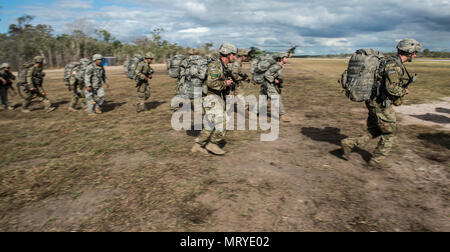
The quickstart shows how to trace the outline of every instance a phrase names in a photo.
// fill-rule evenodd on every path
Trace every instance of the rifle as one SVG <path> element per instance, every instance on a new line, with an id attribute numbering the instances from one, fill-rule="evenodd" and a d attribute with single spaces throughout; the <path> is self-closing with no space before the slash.
<path id="1" fill-rule="evenodd" d="M 405 89 L 407 89 L 408 88 L 410 84 L 415 82 L 417 78 L 417 74 L 415 72 L 413 76 L 410 75 L 406 68 L 405 69 L 405 70 L 407 74 L 408 78 L 408 82 L 405 85 L 401 86 Z"/>

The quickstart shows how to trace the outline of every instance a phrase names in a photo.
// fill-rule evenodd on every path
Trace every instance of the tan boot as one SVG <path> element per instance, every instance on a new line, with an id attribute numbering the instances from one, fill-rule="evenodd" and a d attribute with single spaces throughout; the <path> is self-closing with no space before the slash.
<path id="1" fill-rule="evenodd" d="M 48 113 L 52 112 L 57 108 L 53 107 L 51 107 L 47 109 L 46 112 Z"/>
<path id="2" fill-rule="evenodd" d="M 216 144 L 210 143 L 209 142 L 206 146 L 206 149 L 212 153 L 216 155 L 225 155 L 226 152 L 222 149 Z"/>
<path id="3" fill-rule="evenodd" d="M 25 113 L 29 113 L 32 112 L 28 109 L 22 109 L 22 112 Z"/>
<path id="4" fill-rule="evenodd" d="M 96 106 L 95 109 L 95 113 L 98 114 L 102 114 L 103 113 L 100 107 L 98 106 Z"/>
<path id="5" fill-rule="evenodd" d="M 346 160 L 350 160 L 350 154 L 352 150 L 346 143 L 345 139 L 341 141 L 341 146 L 343 151 L 343 155 Z"/>
<path id="6" fill-rule="evenodd" d="M 15 110 L 15 107 L 11 106 L 9 106 L 6 108 L 10 111 L 11 111 Z"/>
<path id="7" fill-rule="evenodd" d="M 204 148 L 199 145 L 201 144 L 195 143 L 191 150 L 192 153 L 200 152 L 198 153 L 209 155 L 209 152 Z"/>
<path id="8" fill-rule="evenodd" d="M 94 117 L 98 114 L 95 113 L 88 113 L 88 116 Z"/>
<path id="9" fill-rule="evenodd" d="M 74 109 L 76 108 L 70 107 L 67 109 L 70 111 L 76 112 L 78 110 Z"/>

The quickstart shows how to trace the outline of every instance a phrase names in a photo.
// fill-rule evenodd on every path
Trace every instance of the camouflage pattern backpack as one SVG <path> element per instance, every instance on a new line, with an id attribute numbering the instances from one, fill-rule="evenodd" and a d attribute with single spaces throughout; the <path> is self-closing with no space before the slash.
<path id="1" fill-rule="evenodd" d="M 77 72 L 75 76 L 76 79 L 83 83 L 84 83 L 84 78 L 87 67 L 92 63 L 89 59 L 84 58 L 80 60 L 79 70 Z"/>
<path id="2" fill-rule="evenodd" d="M 185 73 L 187 80 L 196 79 L 204 80 L 206 78 L 206 74 L 208 69 L 208 60 L 198 55 L 192 55 L 187 59 L 186 70 L 185 68 Z"/>
<path id="3" fill-rule="evenodd" d="M 351 57 L 347 69 L 342 74 L 340 82 L 346 93 L 346 96 L 351 100 L 357 102 L 368 101 L 374 92 L 378 88 L 377 81 L 377 75 L 381 65 L 385 60 L 385 56 L 379 51 L 372 49 L 358 49 Z"/>
<path id="4" fill-rule="evenodd" d="M 265 54 L 267 55 L 262 56 L 257 59 L 254 59 L 251 64 L 250 71 L 252 75 L 251 81 L 256 84 L 261 84 L 264 82 L 265 78 L 265 76 L 264 78 L 266 72 L 272 65 L 277 63 L 273 56 L 269 54 Z"/>
<path id="5" fill-rule="evenodd" d="M 185 58 L 185 56 L 180 54 L 176 54 L 173 58 L 167 60 L 167 69 L 169 73 L 169 76 L 173 78 L 178 78 L 180 75 L 180 69 L 182 62 Z"/>
<path id="6" fill-rule="evenodd" d="M 185 82 L 183 86 L 179 92 L 186 95 L 191 99 L 195 98 L 195 88 L 203 89 L 207 75 L 208 65 L 211 59 L 209 58 L 205 58 L 201 56 L 197 55 L 193 55 L 186 59 L 185 74 Z"/>
<path id="7" fill-rule="evenodd" d="M 24 63 L 20 68 L 18 72 L 18 80 L 17 85 L 23 84 L 27 84 L 27 79 L 26 81 L 28 71 L 32 66 L 33 68 L 34 63 L 27 62 L 29 63 Z"/>
<path id="8" fill-rule="evenodd" d="M 67 64 L 64 69 L 64 80 L 65 82 L 69 82 L 72 75 L 76 74 L 75 68 L 79 67 L 80 66 L 80 62 L 72 62 L 68 64 Z"/>
<path id="9" fill-rule="evenodd" d="M 144 59 L 142 55 L 138 54 L 136 54 L 129 60 L 124 63 L 124 71 L 129 79 L 135 80 L 135 72 L 137 67 L 140 62 L 144 61 Z"/>

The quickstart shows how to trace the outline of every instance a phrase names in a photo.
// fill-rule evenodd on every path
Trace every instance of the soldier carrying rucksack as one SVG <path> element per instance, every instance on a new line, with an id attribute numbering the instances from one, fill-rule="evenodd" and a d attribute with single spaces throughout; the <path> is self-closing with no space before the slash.
<path id="1" fill-rule="evenodd" d="M 282 52 L 274 56 L 268 54 L 252 61 L 251 68 L 252 78 L 251 80 L 253 83 L 261 85 L 261 94 L 268 96 L 268 100 L 269 99 L 274 96 L 279 96 L 279 113 L 281 121 L 286 122 L 290 122 L 290 118 L 287 116 L 281 97 L 282 90 L 284 86 L 283 85 L 282 71 L 283 67 L 288 61 L 288 53 Z"/>
<path id="2" fill-rule="evenodd" d="M 176 55 L 169 59 L 167 59 L 166 65 L 170 77 L 173 78 L 177 79 L 176 92 L 177 95 L 182 95 L 180 92 L 181 88 L 184 84 L 185 80 L 184 71 L 183 61 L 184 63 L 186 58 L 184 55 L 180 54 L 176 54 Z"/>
<path id="3" fill-rule="evenodd" d="M 364 101 L 369 112 L 367 122 L 367 131 L 362 137 L 344 139 L 341 143 L 345 158 L 349 159 L 352 148 L 365 144 L 371 139 L 381 137 L 369 163 L 373 168 L 381 168 L 380 162 L 388 155 L 394 143 L 394 140 L 397 129 L 397 120 L 393 105 L 398 106 L 402 104 L 403 97 L 408 94 L 408 86 L 415 81 L 416 75 L 411 75 L 405 67 L 403 63 L 412 61 L 420 51 L 422 46 L 419 42 L 414 39 L 404 39 L 397 44 L 398 55 L 386 59 L 381 53 L 371 49 L 363 49 L 356 51 L 350 60 L 348 70 L 342 75 L 341 82 L 342 86 L 346 91 L 346 95 L 353 101 Z"/>
<path id="4" fill-rule="evenodd" d="M 78 62 L 74 62 L 70 63 L 65 67 L 64 72 L 64 80 L 68 89 L 72 94 L 72 99 L 69 108 L 70 111 L 76 111 L 76 107 L 80 99 L 84 107 L 86 104 L 85 96 L 84 87 L 85 89 L 84 78 L 85 73 L 87 66 L 92 62 L 88 59 L 84 58 Z"/>
<path id="5" fill-rule="evenodd" d="M 145 56 L 144 61 L 139 62 L 136 68 L 135 73 L 135 78 L 137 91 L 138 95 L 137 110 L 138 113 L 146 110 L 145 102 L 150 96 L 150 90 L 149 81 L 152 77 L 154 71 L 151 66 L 152 60 L 153 62 L 154 57 L 153 53 L 148 52 Z"/>
<path id="6" fill-rule="evenodd" d="M 30 111 L 28 108 L 34 98 L 38 98 L 42 102 L 45 104 L 45 108 L 47 112 L 52 112 L 55 108 L 47 97 L 44 89 L 43 88 L 43 81 L 45 76 L 45 72 L 43 72 L 43 68 L 44 58 L 41 56 L 36 56 L 33 61 L 33 63 L 27 63 L 23 65 L 19 72 L 19 82 L 17 83 L 19 91 L 23 98 L 22 108 L 22 112 L 29 113 Z"/>

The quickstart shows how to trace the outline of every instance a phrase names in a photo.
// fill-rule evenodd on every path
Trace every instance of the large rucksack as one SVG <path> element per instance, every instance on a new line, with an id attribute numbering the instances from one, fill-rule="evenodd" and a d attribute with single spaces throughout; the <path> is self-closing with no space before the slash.
<path id="1" fill-rule="evenodd" d="M 76 74 L 76 72 L 74 72 L 75 68 L 79 67 L 80 66 L 80 62 L 72 62 L 68 64 L 67 64 L 64 69 L 64 81 L 68 82 L 70 81 L 70 77 L 74 74 Z"/>
<path id="2" fill-rule="evenodd" d="M 141 54 L 136 54 L 129 60 L 124 63 L 124 72 L 126 73 L 127 77 L 133 80 L 135 80 L 136 74 L 135 76 L 135 72 L 139 63 L 145 60 L 144 59 Z"/>
<path id="3" fill-rule="evenodd" d="M 268 69 L 273 65 L 277 63 L 273 56 L 269 54 L 265 55 L 253 60 L 251 64 L 250 71 L 252 75 L 251 81 L 256 84 L 261 84 L 264 82 L 265 78 L 265 74 Z"/>
<path id="4" fill-rule="evenodd" d="M 189 57 L 186 61 L 185 72 L 185 79 L 184 83 L 180 89 L 180 93 L 186 95 L 190 98 L 195 98 L 195 94 L 194 92 L 196 88 L 199 90 L 203 90 L 205 82 L 207 76 L 208 66 L 209 63 L 212 59 L 205 58 L 198 55 L 194 55 Z"/>
<path id="5" fill-rule="evenodd" d="M 17 85 L 22 84 L 26 84 L 27 82 L 26 78 L 27 76 L 28 70 L 35 64 L 33 63 L 27 62 L 29 63 L 24 63 L 20 68 L 18 72 L 18 80 Z"/>
<path id="6" fill-rule="evenodd" d="M 183 55 L 177 54 L 172 58 L 167 60 L 167 69 L 169 73 L 169 76 L 173 78 L 178 78 L 180 75 L 180 68 L 182 64 L 182 62 L 185 58 L 185 56 Z"/>
<path id="7" fill-rule="evenodd" d="M 385 60 L 385 56 L 379 51 L 372 49 L 358 49 L 351 57 L 347 69 L 342 74 L 340 82 L 346 93 L 346 96 L 351 100 L 357 102 L 368 101 L 378 86 L 377 84 L 377 75 L 381 65 Z"/>
<path id="8" fill-rule="evenodd" d="M 82 82 L 84 81 L 84 78 L 87 67 L 92 63 L 89 59 L 84 58 L 80 60 L 79 70 L 77 72 L 75 76 L 76 79 Z"/>

